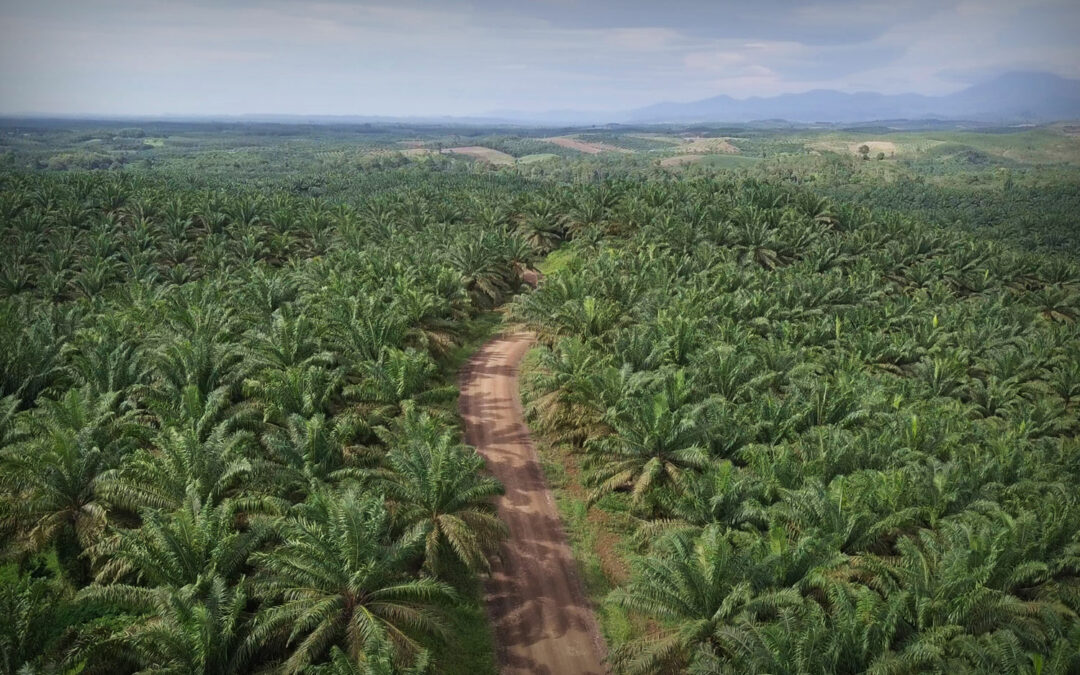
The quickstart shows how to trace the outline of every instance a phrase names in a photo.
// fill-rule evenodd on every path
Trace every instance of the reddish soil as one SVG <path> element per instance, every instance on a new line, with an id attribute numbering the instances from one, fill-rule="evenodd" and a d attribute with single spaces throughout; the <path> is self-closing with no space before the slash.
<path id="1" fill-rule="evenodd" d="M 522 278 L 523 282 L 532 288 L 537 288 L 542 277 L 542 273 L 535 269 L 531 268 L 525 268 L 522 273 Z"/>
<path id="2" fill-rule="evenodd" d="M 446 149 L 443 153 L 451 153 L 468 155 L 483 161 L 496 165 L 512 165 L 515 161 L 514 157 L 506 153 L 482 146 L 465 146 Z"/>
<path id="3" fill-rule="evenodd" d="M 588 154 L 599 154 L 605 152 L 633 153 L 627 149 L 614 146 L 608 144 L 587 142 L 581 140 L 570 136 L 547 137 L 540 140 Z"/>
<path id="4" fill-rule="evenodd" d="M 712 153 L 739 154 L 738 148 L 731 144 L 728 139 L 724 138 L 696 137 L 686 137 L 686 144 L 678 148 L 682 151 L 688 153 Z"/>
<path id="5" fill-rule="evenodd" d="M 552 498 L 523 418 L 518 389 L 518 366 L 535 338 L 527 332 L 500 335 L 482 347 L 466 366 L 461 379 L 460 411 L 465 420 L 465 439 L 483 455 L 491 472 L 505 485 L 505 494 L 496 501 L 499 516 L 509 528 L 509 537 L 502 545 L 486 587 L 486 605 L 494 630 L 502 674 L 599 675 L 609 672 L 605 664 L 606 650 Z"/>

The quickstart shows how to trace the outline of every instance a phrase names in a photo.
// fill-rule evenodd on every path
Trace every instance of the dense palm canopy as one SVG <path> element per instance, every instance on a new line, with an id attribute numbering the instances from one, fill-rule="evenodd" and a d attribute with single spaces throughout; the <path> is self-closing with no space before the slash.
<path id="1" fill-rule="evenodd" d="M 247 672 L 327 666 L 376 673 L 428 670 L 454 642 L 462 611 L 475 607 L 474 573 L 482 573 L 503 529 L 489 502 L 502 488 L 484 474 L 481 458 L 457 440 L 448 356 L 458 348 L 474 317 L 516 293 L 533 249 L 510 229 L 509 199 L 519 186 L 492 192 L 484 179 L 453 178 L 455 206 L 444 208 L 447 185 L 426 176 L 405 191 L 383 184 L 360 209 L 274 190 L 271 196 L 238 187 L 198 188 L 175 178 L 110 174 L 67 176 L 5 174 L 0 180 L 7 209 L 0 226 L 5 284 L 0 292 L 0 534 L 3 538 L 3 598 L 18 624 L 3 634 L 3 672 L 78 667 L 100 672 Z M 406 422 L 423 411 L 423 429 Z"/>
<path id="2" fill-rule="evenodd" d="M 584 456 L 583 493 L 637 527 L 629 573 L 608 601 L 631 617 L 630 628 L 611 632 L 613 665 L 628 672 L 742 673 L 1073 672 L 1080 670 L 1080 443 L 1080 269 L 1067 256 L 1033 256 L 1010 241 L 1074 241 L 1075 186 L 1024 189 L 1027 202 L 985 187 L 958 195 L 929 181 L 853 184 L 831 192 L 966 222 L 942 227 L 821 197 L 845 164 L 809 158 L 810 173 L 763 168 L 764 179 L 702 169 L 676 180 L 649 159 L 618 158 L 491 170 L 438 153 L 414 161 L 393 153 L 374 158 L 322 151 L 315 171 L 296 171 L 291 152 L 275 146 L 262 156 L 192 150 L 182 168 L 87 172 L 0 170 L 0 611 L 2 672 L 445 672 L 467 636 L 452 612 L 475 605 L 474 575 L 483 572 L 503 530 L 490 504 L 500 489 L 455 427 L 453 370 L 480 315 L 503 305 L 541 337 L 524 405 L 537 433 Z M 521 294 L 524 270 L 555 248 L 560 263 L 536 292 Z M 1013 215 L 990 223 L 971 193 Z M 533 138 L 505 145 L 542 153 L 555 147 Z M 1056 208 L 1047 232 L 1024 212 Z M 991 227 L 993 239 L 957 231 Z"/>
<path id="3" fill-rule="evenodd" d="M 343 644 L 352 658 L 360 659 L 370 645 L 389 641 L 399 655 L 411 656 L 421 649 L 419 639 L 445 632 L 438 608 L 453 600 L 453 590 L 442 582 L 429 578 L 411 578 L 404 569 L 420 539 L 415 533 L 396 540 L 391 534 L 389 516 L 381 503 L 354 492 L 341 495 L 318 494 L 278 524 L 283 545 L 271 553 L 259 554 L 255 559 L 265 570 L 255 584 L 261 596 L 277 600 L 260 615 L 253 636 L 256 645 L 281 642 L 292 651 L 283 668 L 292 673 L 325 656 L 332 645 Z"/>
<path id="4" fill-rule="evenodd" d="M 1071 672 L 1080 667 L 1079 526 L 1065 524 L 1076 510 L 1080 427 L 1073 373 L 1080 336 L 1074 316 L 1080 268 L 1063 258 L 1041 259 L 1005 246 L 899 218 L 831 205 L 798 189 L 771 182 L 702 180 L 660 184 L 647 194 L 623 195 L 609 214 L 592 218 L 608 235 L 574 239 L 562 253 L 570 262 L 534 293 L 518 298 L 511 311 L 540 335 L 543 346 L 526 386 L 526 411 L 543 437 L 582 455 L 582 487 L 592 489 L 593 507 L 638 520 L 628 580 L 606 600 L 639 618 L 612 656 L 625 672 Z"/>

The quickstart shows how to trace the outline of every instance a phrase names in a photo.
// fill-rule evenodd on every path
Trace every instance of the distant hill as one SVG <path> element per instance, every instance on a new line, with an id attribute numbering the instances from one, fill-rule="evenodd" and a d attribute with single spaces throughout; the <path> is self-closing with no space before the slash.
<path id="1" fill-rule="evenodd" d="M 561 110 L 533 114 L 508 111 L 492 112 L 492 117 L 520 122 L 548 124 L 595 124 L 610 123 L 633 124 L 666 123 L 742 123 L 770 119 L 804 123 L 855 123 L 882 120 L 961 120 L 994 123 L 1038 123 L 1069 119 L 1080 119 L 1080 81 L 1040 72 L 1016 72 L 1003 75 L 952 94 L 941 96 L 910 94 L 891 95 L 872 92 L 847 93 L 833 90 L 814 90 L 796 94 L 738 99 L 723 95 L 692 102 L 666 102 L 624 112 L 602 113 Z"/>
<path id="2" fill-rule="evenodd" d="M 519 127 L 523 126 L 557 128 L 661 124 L 693 124 L 698 123 L 747 125 L 775 128 L 787 125 L 888 123 L 889 127 L 963 122 L 988 125 L 1038 123 L 1080 119 L 1080 81 L 1042 72 L 1012 72 L 945 96 L 867 92 L 847 93 L 834 90 L 814 90 L 795 94 L 739 99 L 724 95 L 688 102 L 664 102 L 632 110 L 612 111 L 556 110 L 537 112 L 500 110 L 474 116 L 297 115 L 293 114 L 203 115 L 38 115 L 0 116 L 0 121 L 34 123 L 91 118 L 105 122 L 131 122 L 143 120 L 167 122 L 276 123 L 280 124 L 437 126 Z"/>
<path id="3" fill-rule="evenodd" d="M 831 90 L 817 90 L 796 94 L 742 99 L 720 96 L 689 103 L 663 103 L 631 111 L 626 121 L 639 123 L 652 122 L 703 122 L 710 121 L 743 122 L 771 118 L 802 122 L 861 122 L 886 119 L 946 119 L 994 122 L 1040 122 L 1080 118 L 1080 80 L 1073 80 L 1046 73 L 1010 73 L 946 96 L 927 96 L 916 94 L 889 95 L 871 92 L 847 93 Z"/>

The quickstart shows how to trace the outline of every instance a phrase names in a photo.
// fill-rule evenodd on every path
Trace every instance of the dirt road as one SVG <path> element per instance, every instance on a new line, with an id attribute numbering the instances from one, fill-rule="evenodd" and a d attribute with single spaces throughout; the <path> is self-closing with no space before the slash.
<path id="1" fill-rule="evenodd" d="M 498 514 L 509 527 L 509 537 L 502 546 L 486 588 L 486 607 L 494 628 L 502 674 L 597 675 L 608 672 L 604 665 L 605 651 L 591 607 L 587 601 L 553 499 L 543 475 L 522 416 L 517 377 L 519 363 L 533 341 L 530 333 L 512 333 L 499 336 L 482 347 L 466 366 L 461 379 L 460 411 L 465 421 L 466 438 L 485 458 L 489 469 L 505 485 L 506 492 L 497 502 Z"/>

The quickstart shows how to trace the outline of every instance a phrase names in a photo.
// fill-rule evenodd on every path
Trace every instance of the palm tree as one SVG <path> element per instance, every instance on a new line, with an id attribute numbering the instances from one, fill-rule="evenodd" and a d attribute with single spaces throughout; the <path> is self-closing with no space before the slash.
<path id="1" fill-rule="evenodd" d="M 427 406 L 452 400 L 457 392 L 456 387 L 449 385 L 432 387 L 431 382 L 438 371 L 438 366 L 427 354 L 411 349 L 406 350 L 386 349 L 379 360 L 363 364 L 360 370 L 360 382 L 345 389 L 345 397 L 358 401 L 361 412 L 376 425 L 399 415 L 408 404 Z"/>
<path id="2" fill-rule="evenodd" d="M 686 480 L 685 473 L 704 469 L 710 459 L 698 421 L 703 407 L 684 405 L 665 390 L 650 396 L 639 396 L 608 412 L 606 419 L 613 433 L 586 442 L 586 450 L 589 454 L 587 465 L 592 471 L 587 481 L 594 487 L 589 500 L 594 502 L 604 495 L 628 487 L 635 505 L 649 504 L 651 491 L 664 485 L 679 490 Z"/>
<path id="3" fill-rule="evenodd" d="M 492 255 L 493 242 L 488 237 L 482 237 L 479 241 L 471 239 L 458 244 L 448 252 L 447 260 L 459 273 L 461 283 L 477 306 L 484 308 L 490 308 L 498 305 L 511 289 L 507 283 L 504 272 L 499 263 Z"/>
<path id="4" fill-rule="evenodd" d="M 361 420 L 347 416 L 340 416 L 330 421 L 321 413 L 308 418 L 293 414 L 286 420 L 284 429 L 274 430 L 263 436 L 261 452 L 253 458 L 252 472 L 269 493 L 287 498 L 300 499 L 307 495 L 320 491 L 325 485 L 350 479 L 361 480 L 367 475 L 356 465 L 370 463 L 372 457 L 363 449 L 349 445 L 349 441 L 355 437 L 358 425 L 367 427 Z"/>
<path id="5" fill-rule="evenodd" d="M 28 405 L 54 385 L 61 383 L 62 366 L 61 351 L 70 334 L 70 325 L 75 316 L 74 312 L 46 311 L 34 314 L 32 306 L 3 303 L 0 307 L 0 396 L 15 395 Z"/>
<path id="6" fill-rule="evenodd" d="M 720 523 L 732 528 L 745 529 L 752 527 L 763 528 L 767 520 L 765 486 L 759 477 L 751 472 L 736 467 L 727 459 L 710 466 L 703 474 L 689 479 L 679 492 L 659 492 L 658 499 L 660 509 L 667 517 L 648 521 L 642 525 L 636 538 L 650 541 L 665 533 L 681 528 L 697 531 L 713 523 Z"/>
<path id="7" fill-rule="evenodd" d="M 0 398 L 0 449 L 1 449 L 13 444 L 22 438 L 22 434 L 16 425 L 17 416 L 20 401 L 15 395 Z"/>
<path id="8" fill-rule="evenodd" d="M 263 265 L 256 265 L 251 268 L 251 273 L 240 290 L 245 301 L 244 306 L 261 313 L 270 314 L 283 309 L 286 304 L 295 300 L 299 291 L 294 271 L 287 268 L 281 269 L 269 268 Z M 267 336 L 276 345 L 282 345 L 276 325 Z M 286 243 L 276 244 L 278 235 L 271 237 L 272 245 L 283 250 L 288 247 L 289 238 L 285 235 Z M 287 326 L 286 331 L 289 336 L 296 334 L 295 324 Z M 298 322 L 301 317 L 295 317 Z"/>
<path id="9" fill-rule="evenodd" d="M 275 425 L 284 426 L 290 417 L 296 415 L 306 416 L 323 415 L 330 413 L 334 404 L 338 401 L 345 383 L 344 373 L 339 369 L 331 369 L 316 365 L 302 365 L 264 371 L 259 378 L 251 378 L 244 381 L 243 387 L 245 395 L 263 409 L 263 421 Z"/>
<path id="10" fill-rule="evenodd" d="M 250 346 L 244 355 L 249 372 L 258 372 L 268 369 L 282 369 L 311 365 L 330 365 L 331 354 L 321 349 L 315 324 L 308 316 L 302 313 L 296 314 L 286 306 L 274 310 L 269 330 L 254 330 L 249 332 L 249 342 Z"/>
<path id="11" fill-rule="evenodd" d="M 219 431 L 202 440 L 195 430 L 183 430 L 170 427 L 158 434 L 148 449 L 137 450 L 120 468 L 104 472 L 95 487 L 96 493 L 112 505 L 136 512 L 144 508 L 177 510 L 192 495 L 213 504 L 218 504 L 253 473 L 253 465 L 244 455 L 255 442 L 252 434 L 230 434 Z"/>
<path id="12" fill-rule="evenodd" d="M 278 525 L 283 544 L 273 552 L 257 554 L 254 559 L 261 568 L 255 588 L 266 604 L 257 618 L 251 641 L 252 649 L 271 644 L 286 646 L 292 651 L 282 667 L 291 674 L 326 656 L 334 645 L 342 646 L 354 660 L 359 658 L 373 641 L 387 641 L 392 644 L 396 663 L 420 652 L 420 635 L 443 635 L 447 632 L 439 607 L 454 600 L 454 592 L 445 584 L 430 578 L 412 578 L 407 571 L 419 539 L 393 541 L 390 537 L 390 518 L 380 501 L 353 491 L 341 494 L 319 493 Z"/>
<path id="13" fill-rule="evenodd" d="M 377 360 L 386 348 L 403 346 L 409 331 L 403 317 L 396 313 L 388 312 L 382 300 L 373 296 L 355 297 L 347 295 L 345 297 L 327 296 L 333 303 L 328 307 L 329 341 L 336 352 L 350 357 L 353 363 Z"/>
<path id="14" fill-rule="evenodd" d="M 424 542 L 424 567 L 437 576 L 449 567 L 443 560 L 448 554 L 472 571 L 490 569 L 486 556 L 505 533 L 505 527 L 494 514 L 491 498 L 502 493 L 502 486 L 493 478 L 483 476 L 484 461 L 476 452 L 460 443 L 456 432 L 441 427 L 427 414 L 422 414 L 404 429 L 405 433 L 386 439 L 397 443 L 386 456 L 387 469 L 379 483 L 391 503 L 391 512 L 396 522 L 407 531 L 405 539 L 422 538 Z"/>
<path id="15" fill-rule="evenodd" d="M 135 618 L 104 641 L 90 644 L 83 660 L 104 669 L 122 670 L 132 664 L 142 672 L 181 673 L 196 675 L 224 675 L 244 671 L 256 655 L 249 645 L 248 596 L 243 582 L 231 585 L 220 577 L 205 577 L 190 585 L 177 589 L 166 586 L 148 590 L 136 596 L 110 595 L 99 592 L 102 587 L 91 587 L 82 596 L 88 602 L 107 603 L 136 614 Z"/>
<path id="16" fill-rule="evenodd" d="M 771 615 L 780 607 L 800 605 L 803 600 L 795 589 L 761 590 L 755 587 L 754 573 L 755 562 L 717 526 L 707 528 L 696 538 L 686 533 L 676 533 L 662 540 L 651 555 L 632 560 L 632 578 L 626 586 L 612 592 L 610 600 L 627 609 L 670 622 L 671 628 L 657 636 L 648 636 L 627 644 L 612 654 L 615 662 L 625 673 L 683 673 L 700 649 L 710 646 L 720 648 L 753 634 L 762 619 Z"/>
<path id="17" fill-rule="evenodd" d="M 317 675 L 426 675 L 431 672 L 431 662 L 428 652 L 424 651 L 419 652 L 412 663 L 405 667 L 395 662 L 392 646 L 384 642 L 367 647 L 361 658 L 357 659 L 351 657 L 335 645 L 331 650 L 328 663 L 309 667 L 307 671 Z"/>
<path id="18" fill-rule="evenodd" d="M 237 507 L 228 501 L 216 505 L 203 501 L 193 488 L 178 511 L 144 510 L 142 527 L 134 529 L 122 529 L 90 550 L 91 554 L 99 563 L 96 578 L 97 584 L 104 584 L 94 590 L 95 597 L 135 596 L 146 593 L 152 588 L 166 587 L 176 589 L 198 583 L 200 579 L 215 577 L 231 582 L 241 576 L 250 555 L 256 551 L 269 536 L 266 525 L 258 520 L 252 520 L 242 529 L 237 528 Z"/>
<path id="19" fill-rule="evenodd" d="M 171 335 L 155 353 L 156 369 L 160 379 L 159 389 L 171 392 L 179 392 L 189 385 L 195 386 L 201 396 L 206 396 L 219 387 L 232 385 L 237 381 L 242 358 L 238 349 L 227 341 L 223 333 L 212 335 L 199 331 L 185 337 Z"/>
<path id="20" fill-rule="evenodd" d="M 557 247 L 566 234 L 566 216 L 557 212 L 554 204 L 542 203 L 521 215 L 519 230 L 532 247 L 540 254 L 545 254 Z"/>
<path id="21" fill-rule="evenodd" d="M 97 492 L 102 475 L 119 464 L 132 448 L 137 432 L 130 413 L 118 412 L 118 393 L 95 396 L 72 388 L 59 400 L 44 400 L 36 413 L 27 418 L 28 429 L 26 440 L 0 451 L 0 489 L 3 495 L 2 515 L 6 525 L 16 527 L 23 551 L 38 552 L 55 545 L 61 565 L 75 584 L 87 580 L 89 570 L 82 552 L 93 544 L 105 526 L 106 510 Z"/>
<path id="22" fill-rule="evenodd" d="M 580 340 L 569 338 L 560 341 L 554 349 L 541 351 L 538 373 L 530 386 L 538 390 L 539 395 L 527 401 L 526 414 L 538 422 L 541 429 L 557 442 L 571 442 L 581 445 L 589 438 L 601 435 L 607 431 L 604 418 L 606 398 L 603 377 L 611 369 L 610 360 L 597 353 Z"/>
<path id="23" fill-rule="evenodd" d="M 460 320 L 466 316 L 467 297 L 452 271 L 445 267 L 439 267 L 434 274 L 434 278 L 422 281 L 402 278 L 395 292 L 394 304 L 412 327 L 409 343 L 436 356 L 445 356 L 460 340 Z"/>
<path id="24" fill-rule="evenodd" d="M 55 579 L 21 575 L 16 578 L 6 578 L 0 586 L 0 612 L 4 618 L 0 623 L 0 674 L 11 675 L 18 673 L 45 672 L 58 668 L 62 653 L 63 639 L 74 615 L 71 609 L 71 592 L 63 583 Z"/>
<path id="25" fill-rule="evenodd" d="M 1017 520 L 987 505 L 990 513 L 965 512 L 961 517 L 940 522 L 938 530 L 921 529 L 915 536 L 901 538 L 896 545 L 899 556 L 865 558 L 861 561 L 870 575 L 869 584 L 899 608 L 892 648 L 880 655 L 876 668 L 881 672 L 916 669 L 955 668 L 969 661 L 972 650 L 991 646 L 973 641 L 973 637 L 1004 639 L 1015 642 L 1025 651 L 1043 651 L 1065 631 L 1066 617 L 1076 617 L 1076 591 L 1065 589 L 1054 570 L 1075 569 L 1075 544 L 1069 542 L 1062 525 L 1075 514 L 1075 505 L 1061 510 L 1049 517 L 1026 512 Z"/>

